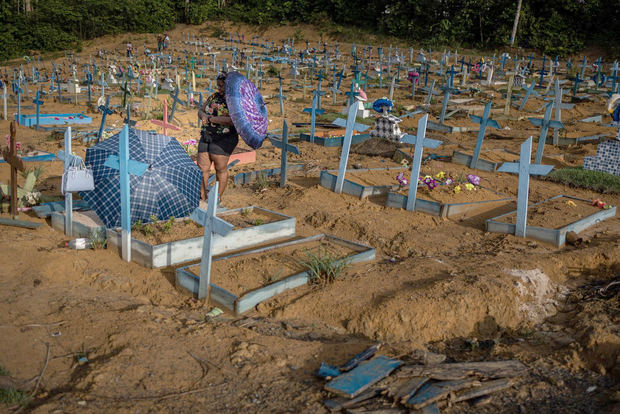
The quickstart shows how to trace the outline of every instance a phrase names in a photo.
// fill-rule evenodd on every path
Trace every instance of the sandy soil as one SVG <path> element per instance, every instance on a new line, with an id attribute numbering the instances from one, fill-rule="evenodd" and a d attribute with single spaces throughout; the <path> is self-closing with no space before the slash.
<path id="1" fill-rule="evenodd" d="M 383 353 L 407 359 L 415 349 L 430 349 L 456 361 L 518 358 L 530 368 L 515 387 L 494 396 L 486 407 L 474 408 L 462 402 L 444 412 L 592 412 L 612 412 L 619 409 L 620 341 L 617 285 L 603 291 L 620 271 L 620 219 L 616 216 L 583 232 L 584 244 L 559 249 L 536 241 L 484 232 L 484 220 L 515 209 L 512 203 L 470 218 L 445 219 L 384 207 L 381 199 L 359 199 L 334 193 L 318 185 L 320 169 L 337 169 L 340 150 L 297 141 L 302 155 L 289 155 L 289 163 L 305 162 L 305 172 L 291 175 L 288 187 L 235 186 L 230 182 L 223 201 L 228 208 L 256 205 L 296 217 L 299 236 L 327 233 L 376 247 L 377 260 L 353 268 L 332 284 L 319 289 L 307 286 L 277 297 L 244 316 L 224 315 L 205 321 L 205 314 L 211 307 L 175 286 L 174 269 L 148 269 L 122 261 L 115 250 L 70 250 L 63 246 L 69 238 L 26 211 L 22 218 L 45 224 L 36 230 L 4 226 L 0 229 L 0 286 L 0 365 L 34 395 L 28 411 L 36 413 L 247 412 L 325 412 L 323 382 L 313 375 L 321 361 L 338 365 L 373 343 L 384 342 Z M 540 132 L 526 118 L 539 115 L 543 100 L 532 97 L 522 112 L 512 108 L 510 119 L 493 114 L 503 128 L 486 137 L 484 149 L 503 148 L 517 154 L 521 141 Z M 614 132 L 609 128 L 575 121 L 604 111 L 604 97 L 594 94 L 591 100 L 562 113 L 569 132 L 581 135 Z M 532 178 L 529 199 L 533 203 L 561 194 L 620 204 L 620 194 L 605 195 Z M 547 144 L 543 162 L 559 167 L 581 165 L 584 157 L 596 154 L 596 143 L 556 148 Z M 63 147 L 62 135 L 18 127 L 17 138 L 23 145 L 52 153 Z M 123 50 L 126 39 L 155 48 L 155 35 L 127 34 L 107 37 L 89 43 L 79 56 L 86 59 L 99 48 Z M 445 135 L 432 131 L 429 136 L 445 142 L 432 153 L 450 156 L 454 150 L 472 153 L 477 132 Z M 287 121 L 309 122 L 309 94 L 285 87 Z M 292 36 L 297 29 L 314 42 L 324 34 L 306 27 L 279 27 L 263 31 L 234 25 L 231 30 L 276 40 Z M 45 194 L 60 196 L 61 162 L 27 164 L 45 168 L 39 187 Z M 231 174 L 279 166 L 280 151 L 267 143 L 257 153 L 257 163 L 232 168 Z M 487 187 L 516 198 L 517 177 L 476 171 Z M 177 110 L 174 121 L 182 130 L 173 133 L 181 142 L 198 136 L 195 109 Z M 94 117 L 87 130 L 96 130 L 102 117 L 82 106 L 57 103 L 47 96 L 43 110 L 47 113 L 83 112 Z M 349 164 L 367 168 L 387 166 L 392 157 L 351 153 Z M 395 92 L 395 101 L 403 106 L 424 104 L 426 95 L 419 93 L 411 100 L 407 83 Z M 213 28 L 180 26 L 169 33 L 174 40 L 185 39 L 184 32 L 208 36 Z M 499 109 L 505 106 L 498 89 L 485 89 L 474 97 L 481 105 L 491 98 Z M 282 127 L 277 99 L 269 98 L 270 130 Z M 329 94 L 322 103 L 329 112 L 341 112 L 344 97 L 334 106 Z M 276 94 L 278 80 L 263 81 L 264 96 Z M 449 119 L 449 125 L 476 127 L 474 123 L 464 117 Z M 422 171 L 441 171 L 446 163 L 429 160 Z M 402 121 L 401 130 L 412 132 L 420 115 Z M 430 109 L 432 121 L 439 116 L 441 98 L 434 98 Z M 108 116 L 108 127 L 121 128 L 121 115 Z M 146 120 L 139 120 L 137 128 L 163 130 Z M 74 140 L 73 152 L 84 157 L 86 146 Z M 8 181 L 9 167 L 0 164 L 0 182 Z M 371 100 L 387 95 L 386 89 L 368 91 Z M 8 132 L 9 122 L 0 120 L 0 130 Z M 13 407 L 0 406 L 0 411 L 13 412 Z M 153 108 L 164 102 L 161 93 Z M 45 367 L 37 388 L 33 387 Z"/>

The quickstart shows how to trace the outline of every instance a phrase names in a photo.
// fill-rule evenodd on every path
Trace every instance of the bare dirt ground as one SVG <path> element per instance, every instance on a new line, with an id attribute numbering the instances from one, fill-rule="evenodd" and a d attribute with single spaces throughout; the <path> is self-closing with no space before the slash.
<path id="1" fill-rule="evenodd" d="M 514 209 L 514 203 L 481 214 L 446 219 L 384 207 L 382 199 L 360 199 L 333 193 L 319 185 L 319 170 L 337 168 L 340 150 L 297 141 L 302 156 L 289 155 L 289 163 L 306 162 L 306 172 L 290 176 L 288 187 L 229 184 L 223 203 L 229 208 L 256 205 L 296 217 L 298 236 L 326 233 L 376 247 L 377 260 L 353 266 L 330 286 L 304 286 L 257 306 L 254 312 L 238 317 L 226 314 L 205 321 L 205 314 L 213 305 L 200 302 L 175 286 L 174 268 L 150 269 L 122 261 L 115 250 L 70 250 L 63 246 L 68 238 L 47 224 L 35 230 L 4 226 L 0 229 L 0 364 L 16 384 L 34 394 L 27 408 L 0 406 L 0 411 L 45 413 L 248 412 L 265 413 L 328 412 L 322 402 L 328 394 L 314 374 L 322 361 L 337 365 L 376 342 L 383 343 L 382 353 L 409 361 L 414 350 L 423 349 L 445 354 L 450 362 L 519 358 L 529 369 L 513 388 L 494 395 L 486 405 L 473 407 L 466 402 L 443 408 L 443 412 L 525 413 L 596 413 L 620 411 L 620 326 L 617 285 L 607 286 L 620 275 L 620 219 L 616 216 L 584 231 L 582 245 L 557 248 L 543 243 L 484 231 L 484 220 Z M 524 111 L 510 111 L 517 120 L 500 120 L 503 129 L 485 140 L 485 149 L 505 148 L 517 154 L 521 141 L 539 131 L 525 119 L 544 104 L 541 99 L 531 98 Z M 529 194 L 532 203 L 562 194 L 618 205 L 620 197 L 533 179 Z M 578 131 L 580 136 L 615 132 L 611 129 L 575 121 L 604 111 L 604 98 L 593 95 L 593 100 L 562 112 L 569 132 Z M 596 153 L 596 143 L 556 148 L 547 144 L 543 163 L 559 166 L 581 166 L 584 157 Z M 52 152 L 62 148 L 62 137 L 18 126 L 17 138 L 23 145 Z M 80 56 L 94 55 L 98 48 L 123 50 L 126 38 L 155 49 L 155 35 L 127 35 L 98 39 L 84 49 Z M 445 135 L 429 130 L 429 136 L 445 141 L 434 153 L 450 156 L 455 149 L 472 153 L 476 132 Z M 233 167 L 230 174 L 279 166 L 279 151 L 267 142 L 257 153 L 257 163 Z M 60 195 L 61 162 L 27 164 L 45 168 L 40 187 L 46 195 Z M 517 178 L 513 175 L 476 171 L 487 186 L 516 198 Z M 300 91 L 285 88 L 287 121 L 310 121 Z M 176 114 L 179 141 L 198 137 L 195 109 Z M 351 153 L 350 164 L 366 168 L 398 165 L 389 158 Z M 46 113 L 86 111 L 85 107 L 55 103 L 49 97 L 42 108 Z M 422 104 L 426 96 L 408 97 L 408 85 L 395 92 L 395 102 L 404 106 Z M 212 29 L 180 26 L 169 32 L 173 40 L 184 40 L 184 32 L 209 36 Z M 267 99 L 272 129 L 281 128 L 278 100 Z M 296 28 L 284 27 L 265 31 L 266 38 L 276 40 L 292 36 Z M 479 101 L 491 99 L 503 109 L 501 92 L 490 90 Z M 273 95 L 278 85 L 276 78 L 264 83 L 263 95 Z M 342 111 L 343 98 L 334 107 L 328 95 L 322 104 L 331 112 Z M 429 161 L 423 168 L 435 172 L 442 169 L 442 161 Z M 370 101 L 387 94 L 387 88 L 369 90 Z M 418 116 L 401 122 L 401 130 L 415 127 Z M 120 115 L 110 115 L 106 125 L 121 127 Z M 9 168 L 0 164 L 0 182 L 8 182 Z M 475 126 L 465 118 L 449 120 L 452 125 Z M 303 35 L 315 42 L 319 35 L 304 27 Z M 75 141 L 74 151 L 83 157 L 86 146 Z M 100 113 L 87 113 L 94 118 L 91 130 L 99 127 Z M 431 106 L 431 114 L 439 117 L 440 99 Z M 138 121 L 138 128 L 157 129 L 148 121 Z M 245 33 L 247 42 L 253 29 L 232 27 Z M 0 120 L 0 131 L 9 131 L 9 122 Z M 45 222 L 29 213 L 22 213 L 27 220 Z"/>

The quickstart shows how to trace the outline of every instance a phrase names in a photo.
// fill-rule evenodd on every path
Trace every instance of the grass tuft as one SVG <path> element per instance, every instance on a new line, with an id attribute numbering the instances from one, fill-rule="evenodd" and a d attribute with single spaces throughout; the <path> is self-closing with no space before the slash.
<path id="1" fill-rule="evenodd" d="M 20 406 L 27 405 L 30 400 L 30 398 L 26 392 L 12 388 L 0 388 L 0 403 L 3 403 L 8 406 L 13 406 L 18 405 Z"/>
<path id="2" fill-rule="evenodd" d="M 306 251 L 306 260 L 300 261 L 300 265 L 304 266 L 309 271 L 309 284 L 325 285 L 331 283 L 342 274 L 341 273 L 347 269 L 349 265 L 348 261 L 339 259 L 337 255 L 333 255 L 320 248 L 318 252 Z"/>
<path id="3" fill-rule="evenodd" d="M 596 171 L 586 170 L 580 167 L 574 168 L 565 168 L 552 171 L 545 179 L 551 181 L 560 183 L 575 187 L 586 188 L 597 192 L 609 194 L 620 194 L 620 176 L 616 176 L 611 174 Z"/>

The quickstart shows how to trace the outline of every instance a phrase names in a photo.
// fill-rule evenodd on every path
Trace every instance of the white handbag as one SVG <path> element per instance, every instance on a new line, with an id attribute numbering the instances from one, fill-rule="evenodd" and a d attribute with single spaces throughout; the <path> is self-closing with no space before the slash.
<path id="1" fill-rule="evenodd" d="M 92 169 L 86 167 L 83 160 L 78 157 L 74 157 L 71 164 L 69 166 L 63 173 L 61 187 L 61 193 L 71 192 L 88 191 L 94 190 L 94 179 Z"/>

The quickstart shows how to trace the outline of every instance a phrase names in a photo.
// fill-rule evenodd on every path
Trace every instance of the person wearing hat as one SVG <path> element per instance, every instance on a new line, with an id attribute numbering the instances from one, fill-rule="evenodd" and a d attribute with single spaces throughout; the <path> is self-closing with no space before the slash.
<path id="1" fill-rule="evenodd" d="M 228 176 L 227 166 L 230 156 L 238 144 L 239 137 L 229 114 L 226 98 L 226 73 L 217 76 L 217 91 L 207 98 L 203 105 L 198 111 L 198 115 L 202 122 L 201 135 L 198 147 L 197 164 L 203 172 L 203 180 L 201 186 L 201 199 L 206 201 L 208 190 L 207 181 L 212 163 L 216 171 L 216 178 L 219 184 L 218 205 L 226 187 Z"/>

